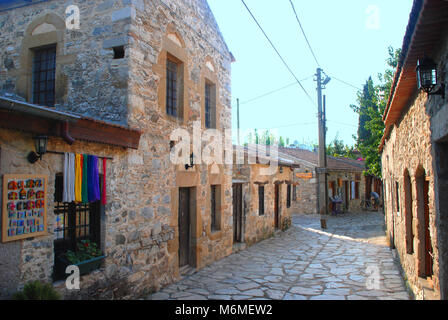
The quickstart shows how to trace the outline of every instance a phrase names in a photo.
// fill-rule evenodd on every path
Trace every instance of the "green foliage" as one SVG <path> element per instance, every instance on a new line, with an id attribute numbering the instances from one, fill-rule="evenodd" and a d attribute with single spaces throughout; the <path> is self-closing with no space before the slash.
<path id="1" fill-rule="evenodd" d="M 388 101 L 395 71 L 401 54 L 401 49 L 394 50 L 392 47 L 388 47 L 389 57 L 386 61 L 388 66 L 384 74 L 378 74 L 379 85 L 375 85 L 371 77 L 368 79 L 362 91 L 358 93 L 358 105 L 352 105 L 351 107 L 355 112 L 359 114 L 359 120 L 357 142 L 357 148 L 365 159 L 367 167 L 367 173 L 381 178 L 381 156 L 378 150 L 385 129 L 382 117 Z"/>
<path id="2" fill-rule="evenodd" d="M 57 300 L 61 299 L 59 294 L 49 283 L 45 283 L 38 281 L 33 281 L 28 283 L 24 286 L 23 290 L 14 294 L 13 297 L 14 300 Z"/>
<path id="3" fill-rule="evenodd" d="M 89 260 L 93 258 L 101 256 L 102 254 L 101 250 L 97 247 L 97 244 L 88 240 L 81 240 L 81 241 L 77 243 L 77 249 L 79 249 L 75 252 L 68 250 L 65 254 L 65 255 L 67 259 L 70 263 L 75 264 L 79 263 L 83 261 Z"/>
<path id="4" fill-rule="evenodd" d="M 343 157 L 352 159 L 356 159 L 355 148 L 354 146 L 345 145 L 343 141 L 338 138 L 338 134 L 336 136 L 332 142 L 328 145 L 327 144 L 326 151 L 327 155 L 335 157 Z"/>
<path id="5" fill-rule="evenodd" d="M 289 138 L 284 139 L 281 135 L 277 141 L 276 137 L 268 130 L 264 130 L 260 135 L 257 129 L 255 129 L 253 134 L 251 131 L 247 136 L 247 143 L 243 144 L 247 146 L 248 143 L 253 144 L 268 145 L 266 146 L 272 145 L 276 145 L 284 147 L 289 145 Z"/>

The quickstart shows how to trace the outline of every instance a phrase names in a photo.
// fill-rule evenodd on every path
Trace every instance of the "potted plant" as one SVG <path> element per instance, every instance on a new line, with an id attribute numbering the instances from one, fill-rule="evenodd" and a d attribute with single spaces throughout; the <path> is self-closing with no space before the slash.
<path id="1" fill-rule="evenodd" d="M 98 269 L 101 263 L 105 257 L 102 252 L 98 247 L 96 243 L 89 240 L 82 240 L 77 243 L 77 250 L 73 251 L 69 250 L 65 253 L 58 257 L 62 263 L 65 273 L 65 268 L 70 265 L 78 266 L 81 275 L 87 274 L 96 269 Z"/>

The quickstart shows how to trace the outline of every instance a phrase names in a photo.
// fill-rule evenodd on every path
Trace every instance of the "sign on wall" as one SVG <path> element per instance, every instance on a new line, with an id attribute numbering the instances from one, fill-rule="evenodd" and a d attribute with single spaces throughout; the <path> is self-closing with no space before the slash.
<path id="1" fill-rule="evenodd" d="M 311 173 L 296 173 L 296 177 L 302 179 L 311 179 L 313 178 L 313 174 Z"/>
<path id="2" fill-rule="evenodd" d="M 46 214 L 47 184 L 47 175 L 4 175 L 3 182 L 2 232 L 2 242 L 8 242 L 27 238 L 47 235 L 47 218 Z"/>

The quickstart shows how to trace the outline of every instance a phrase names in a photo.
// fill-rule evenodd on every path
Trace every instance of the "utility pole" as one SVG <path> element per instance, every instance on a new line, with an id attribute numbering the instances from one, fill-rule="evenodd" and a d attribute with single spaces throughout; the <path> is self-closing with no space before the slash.
<path id="1" fill-rule="evenodd" d="M 319 137 L 318 160 L 317 173 L 318 183 L 317 187 L 318 203 L 318 214 L 322 215 L 326 215 L 328 210 L 328 206 L 327 204 L 328 200 L 327 194 L 328 192 L 326 172 L 326 160 L 325 129 L 325 123 L 323 114 L 322 109 L 323 109 L 322 102 L 322 91 L 323 87 L 331 80 L 328 76 L 322 83 L 322 69 L 317 67 L 317 71 L 316 75 L 317 79 L 318 111 L 318 131 Z"/>
<path id="2" fill-rule="evenodd" d="M 240 125 L 239 108 L 239 100 L 237 97 L 237 144 L 239 147 L 240 143 Z"/>

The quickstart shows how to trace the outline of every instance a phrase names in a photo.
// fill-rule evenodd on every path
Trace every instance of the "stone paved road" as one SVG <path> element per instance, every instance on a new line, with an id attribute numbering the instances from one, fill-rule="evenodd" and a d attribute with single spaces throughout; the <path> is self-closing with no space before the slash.
<path id="1" fill-rule="evenodd" d="M 209 299 L 218 300 L 273 299 L 296 300 L 323 300 L 409 299 L 405 286 L 396 263 L 393 259 L 392 253 L 386 244 L 383 228 L 384 218 L 383 214 L 368 212 L 327 217 L 327 230 L 320 229 L 320 217 L 316 215 L 293 215 L 293 226 L 287 232 L 279 232 L 272 238 L 264 241 L 212 264 L 148 297 L 154 300 L 176 299 L 183 300 L 202 300 Z"/>

